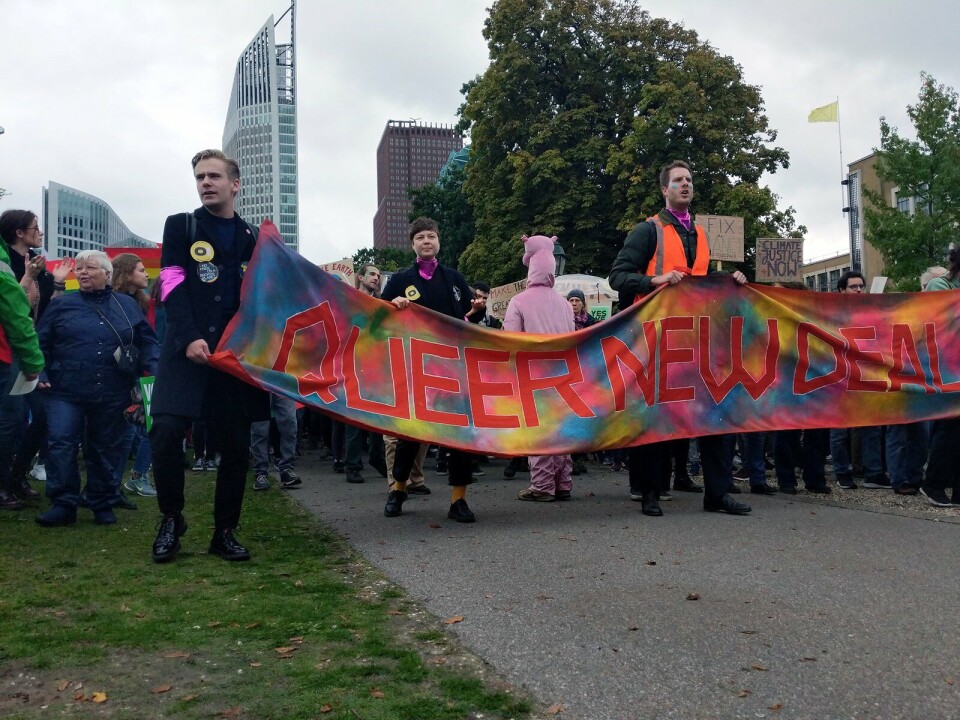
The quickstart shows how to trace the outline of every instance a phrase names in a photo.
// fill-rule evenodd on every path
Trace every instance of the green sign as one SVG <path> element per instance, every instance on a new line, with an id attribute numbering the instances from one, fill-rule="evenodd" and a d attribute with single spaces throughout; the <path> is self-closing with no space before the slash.
<path id="1" fill-rule="evenodd" d="M 151 429 L 152 425 L 151 408 L 152 393 L 154 385 L 155 377 L 149 376 L 140 378 L 140 385 L 144 410 L 145 426 L 148 433 Z"/>

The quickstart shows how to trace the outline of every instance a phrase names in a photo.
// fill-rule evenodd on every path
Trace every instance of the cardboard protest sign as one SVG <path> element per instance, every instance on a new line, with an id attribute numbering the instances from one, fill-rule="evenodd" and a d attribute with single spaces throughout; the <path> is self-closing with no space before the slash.
<path id="1" fill-rule="evenodd" d="M 345 258 L 339 261 L 323 264 L 318 267 L 329 273 L 336 276 L 343 281 L 353 286 L 355 282 L 355 272 L 353 262 L 351 258 Z"/>
<path id="2" fill-rule="evenodd" d="M 772 239 L 758 239 L 756 246 L 756 273 L 755 278 L 757 282 L 802 282 L 803 252 L 803 240 L 794 238 L 776 238 Z"/>
<path id="3" fill-rule="evenodd" d="M 526 279 L 519 281 L 496 287 L 491 289 L 487 303 L 487 312 L 501 321 L 503 321 L 508 304 L 510 299 L 523 290 L 526 286 Z"/>
<path id="4" fill-rule="evenodd" d="M 744 222 L 742 217 L 711 215 L 696 215 L 695 222 L 703 227 L 707 234 L 709 243 L 711 260 L 742 262 L 744 258 Z"/>

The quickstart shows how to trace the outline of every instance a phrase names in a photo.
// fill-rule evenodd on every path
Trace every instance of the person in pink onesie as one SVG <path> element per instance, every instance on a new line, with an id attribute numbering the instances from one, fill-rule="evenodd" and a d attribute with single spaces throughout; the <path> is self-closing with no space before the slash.
<path id="1" fill-rule="evenodd" d="M 508 331 L 547 334 L 571 333 L 575 331 L 573 309 L 567 300 L 554 289 L 555 260 L 552 251 L 557 237 L 534 236 L 530 237 L 524 236 L 525 251 L 522 262 L 528 269 L 528 278 L 526 288 L 510 300 L 505 316 L 504 329 Z M 570 499 L 572 486 L 572 459 L 570 455 L 536 456 L 529 458 L 531 486 L 517 494 L 520 500 L 544 502 Z"/>

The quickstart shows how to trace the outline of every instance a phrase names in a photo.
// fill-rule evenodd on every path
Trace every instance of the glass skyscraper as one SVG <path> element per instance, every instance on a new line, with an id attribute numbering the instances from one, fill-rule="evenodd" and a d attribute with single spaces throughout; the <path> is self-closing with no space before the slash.
<path id="1" fill-rule="evenodd" d="M 275 23 L 272 15 L 240 55 L 237 63 L 223 137 L 223 151 L 238 161 L 241 172 L 241 188 L 236 205 L 237 212 L 248 221 L 257 224 L 268 218 L 277 226 L 286 244 L 296 251 L 299 245 L 295 63 L 295 25 L 294 4 L 290 5 L 290 42 L 278 45 L 275 39 Z"/>
<path id="2" fill-rule="evenodd" d="M 49 182 L 47 187 L 43 188 L 43 214 L 44 244 L 47 256 L 51 258 L 75 257 L 81 250 L 101 250 L 107 247 L 141 247 L 156 248 L 157 244 L 131 232 L 107 203 L 97 197 L 55 182 Z"/>

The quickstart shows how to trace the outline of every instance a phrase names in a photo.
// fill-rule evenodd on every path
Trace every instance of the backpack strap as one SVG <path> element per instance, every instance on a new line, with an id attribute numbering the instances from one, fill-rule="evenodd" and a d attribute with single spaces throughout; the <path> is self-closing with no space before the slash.
<path id="1" fill-rule="evenodd" d="M 192 245 L 196 238 L 197 227 L 196 223 L 196 219 L 192 212 L 185 213 L 186 232 L 187 242 L 188 246 Z"/>

